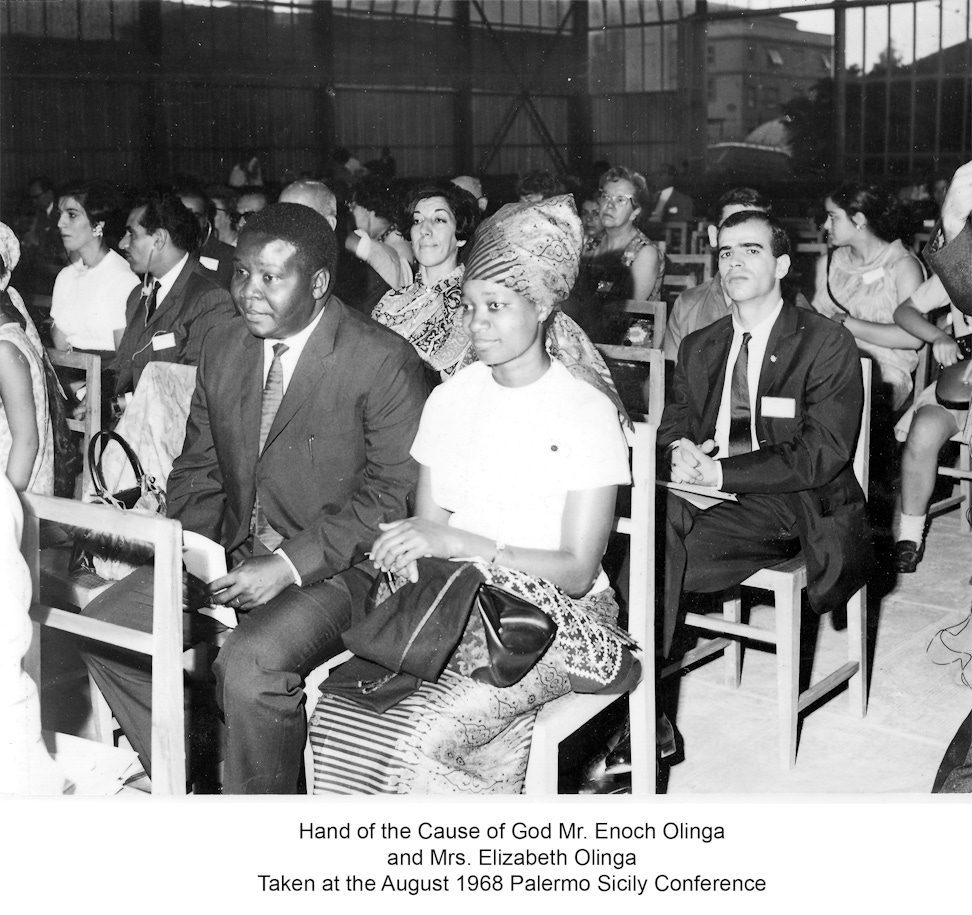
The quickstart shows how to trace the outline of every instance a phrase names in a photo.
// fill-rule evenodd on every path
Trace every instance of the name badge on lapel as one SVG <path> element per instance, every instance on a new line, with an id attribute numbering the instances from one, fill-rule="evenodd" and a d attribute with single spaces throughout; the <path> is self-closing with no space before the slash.
<path id="1" fill-rule="evenodd" d="M 158 334 L 152 337 L 152 348 L 156 351 L 172 348 L 176 345 L 175 336 L 173 332 L 169 332 L 162 334 Z"/>
<path id="2" fill-rule="evenodd" d="M 787 418 L 795 418 L 795 401 L 791 398 L 784 398 L 764 396 L 761 401 L 761 415 L 764 417 Z"/>
<path id="3" fill-rule="evenodd" d="M 199 261 L 200 265 L 209 270 L 214 272 L 218 270 L 219 264 L 218 259 L 207 256 L 200 256 Z"/>

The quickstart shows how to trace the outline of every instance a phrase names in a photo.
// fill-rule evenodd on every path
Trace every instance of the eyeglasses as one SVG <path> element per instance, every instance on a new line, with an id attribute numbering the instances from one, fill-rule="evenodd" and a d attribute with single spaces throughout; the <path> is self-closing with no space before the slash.
<path id="1" fill-rule="evenodd" d="M 598 198 L 603 205 L 612 204 L 615 206 L 620 206 L 627 201 L 634 207 L 634 197 L 631 195 L 624 195 L 620 194 L 616 195 L 611 195 L 601 192 Z"/>

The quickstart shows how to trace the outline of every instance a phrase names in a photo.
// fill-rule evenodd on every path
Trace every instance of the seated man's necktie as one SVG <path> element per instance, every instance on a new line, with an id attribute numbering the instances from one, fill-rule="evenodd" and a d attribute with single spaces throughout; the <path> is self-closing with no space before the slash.
<path id="1" fill-rule="evenodd" d="M 748 332 L 743 332 L 742 341 L 733 370 L 730 397 L 729 456 L 752 452 L 751 413 L 750 396 L 748 378 L 748 363 L 749 353 L 748 346 L 752 335 Z"/>
<path id="2" fill-rule="evenodd" d="M 262 454 L 269 432 L 284 395 L 283 380 L 283 369 L 281 358 L 288 349 L 286 344 L 278 343 L 273 346 L 273 358 L 263 391 L 261 410 L 260 431 L 258 455 Z M 251 520 L 250 531 L 270 550 L 276 549 L 284 538 L 271 527 L 256 495 Z"/>

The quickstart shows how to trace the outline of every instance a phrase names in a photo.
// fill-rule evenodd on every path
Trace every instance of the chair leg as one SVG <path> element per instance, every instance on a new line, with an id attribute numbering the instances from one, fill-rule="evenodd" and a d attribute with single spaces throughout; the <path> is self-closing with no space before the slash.
<path id="1" fill-rule="evenodd" d="M 88 678 L 94 735 L 97 742 L 114 746 L 115 721 L 110 708 L 94 679 L 89 673 Z"/>
<path id="2" fill-rule="evenodd" d="M 847 626 L 849 645 L 849 659 L 858 663 L 858 671 L 848 682 L 851 713 L 864 717 L 867 711 L 868 693 L 867 673 L 868 667 L 867 640 L 867 592 L 865 586 L 850 599 L 847 608 Z"/>
<path id="3" fill-rule="evenodd" d="M 960 490 L 964 498 L 960 510 L 959 529 L 962 534 L 972 534 L 972 524 L 969 519 L 969 514 L 972 509 L 972 480 L 966 479 L 960 479 Z M 959 449 L 959 456 L 958 463 L 961 470 L 967 473 L 972 472 L 972 450 L 967 444 L 960 444 Z"/>
<path id="4" fill-rule="evenodd" d="M 531 741 L 529 759 L 522 792 L 527 795 L 542 795 L 557 794 L 559 790 L 558 776 L 559 752 L 559 744 L 535 729 Z"/>
<path id="5" fill-rule="evenodd" d="M 742 654 L 742 643 L 738 638 L 732 637 L 724 650 L 724 665 L 726 684 L 734 688 L 739 688 L 741 680 Z M 742 623 L 742 610 L 741 589 L 736 587 L 723 602 L 723 616 L 726 620 L 736 623 Z"/>
<path id="6" fill-rule="evenodd" d="M 786 771 L 794 767 L 796 759 L 799 704 L 801 601 L 802 591 L 794 577 L 788 587 L 781 587 L 775 592 L 776 612 L 778 699 L 780 768 Z"/>

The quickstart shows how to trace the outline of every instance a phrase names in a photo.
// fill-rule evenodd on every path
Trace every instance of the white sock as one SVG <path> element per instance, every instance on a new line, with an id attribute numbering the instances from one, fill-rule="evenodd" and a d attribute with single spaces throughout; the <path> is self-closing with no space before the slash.
<path id="1" fill-rule="evenodd" d="M 927 516 L 926 514 L 918 515 L 909 515 L 901 512 L 898 522 L 898 532 L 896 537 L 896 541 L 911 541 L 920 546 L 923 540 L 925 524 Z"/>

